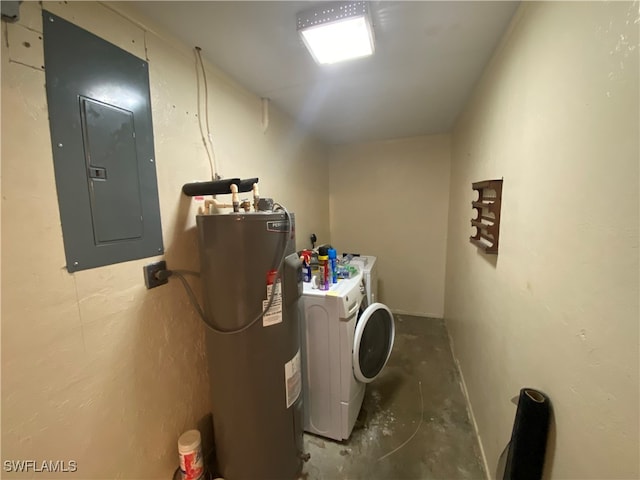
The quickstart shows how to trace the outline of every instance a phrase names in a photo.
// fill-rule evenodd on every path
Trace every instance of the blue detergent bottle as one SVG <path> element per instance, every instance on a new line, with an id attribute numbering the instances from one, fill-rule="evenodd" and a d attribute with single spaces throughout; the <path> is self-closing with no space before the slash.
<path id="1" fill-rule="evenodd" d="M 337 283 L 337 268 L 336 262 L 337 264 L 337 253 L 335 249 L 331 248 L 328 251 L 329 263 L 330 267 L 331 281 L 333 284 Z"/>

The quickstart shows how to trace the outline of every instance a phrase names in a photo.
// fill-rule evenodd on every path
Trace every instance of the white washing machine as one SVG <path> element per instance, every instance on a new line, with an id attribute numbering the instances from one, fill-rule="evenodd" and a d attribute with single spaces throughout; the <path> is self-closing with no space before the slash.
<path id="1" fill-rule="evenodd" d="M 363 278 L 365 286 L 368 304 L 372 304 L 378 301 L 378 281 L 377 260 L 376 256 L 361 255 L 352 258 L 350 262 L 358 267 L 363 273 Z"/>
<path id="2" fill-rule="evenodd" d="M 374 380 L 386 365 L 394 343 L 395 327 L 392 313 L 387 306 L 376 302 L 367 306 L 362 272 L 354 278 L 341 280 L 328 291 L 312 289 L 310 284 L 305 283 L 301 301 L 303 390 L 304 427 L 306 431 L 340 441 L 349 438 L 363 401 L 366 384 Z"/>

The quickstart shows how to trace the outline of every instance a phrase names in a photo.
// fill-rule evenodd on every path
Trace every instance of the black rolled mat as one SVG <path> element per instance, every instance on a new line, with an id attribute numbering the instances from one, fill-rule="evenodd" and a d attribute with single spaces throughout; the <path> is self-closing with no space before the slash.
<path id="1" fill-rule="evenodd" d="M 542 392 L 529 388 L 521 389 L 511 437 L 503 480 L 538 480 L 542 478 L 550 419 L 550 399 Z"/>

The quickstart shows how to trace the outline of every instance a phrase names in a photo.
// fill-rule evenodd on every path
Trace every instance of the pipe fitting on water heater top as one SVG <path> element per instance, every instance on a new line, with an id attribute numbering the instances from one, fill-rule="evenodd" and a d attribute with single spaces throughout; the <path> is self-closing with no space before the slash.
<path id="1" fill-rule="evenodd" d="M 232 195 L 232 199 L 233 211 L 237 213 L 238 211 L 239 213 L 239 206 L 240 204 L 238 196 L 238 187 L 236 184 L 232 184 L 230 187 Z"/>

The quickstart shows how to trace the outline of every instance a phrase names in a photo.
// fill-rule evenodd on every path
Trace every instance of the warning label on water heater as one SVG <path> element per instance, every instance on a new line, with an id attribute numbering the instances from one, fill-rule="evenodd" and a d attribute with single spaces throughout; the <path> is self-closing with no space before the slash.
<path id="1" fill-rule="evenodd" d="M 273 291 L 273 300 L 270 308 L 265 313 L 263 316 L 263 327 L 274 325 L 282 322 L 282 292 L 280 279 L 274 282 L 277 271 L 270 271 L 267 276 L 266 300 L 263 300 L 263 311 L 266 309 Z"/>
<path id="2" fill-rule="evenodd" d="M 291 361 L 287 362 L 284 367 L 285 375 L 286 403 L 286 408 L 289 408 L 298 398 L 301 392 L 301 374 L 300 351 L 299 349 L 298 351 Z"/>

